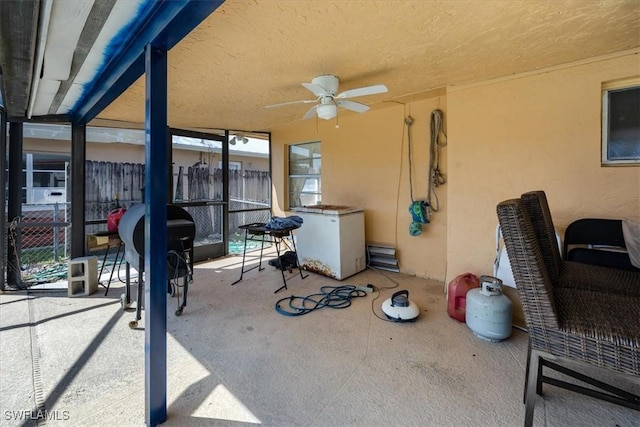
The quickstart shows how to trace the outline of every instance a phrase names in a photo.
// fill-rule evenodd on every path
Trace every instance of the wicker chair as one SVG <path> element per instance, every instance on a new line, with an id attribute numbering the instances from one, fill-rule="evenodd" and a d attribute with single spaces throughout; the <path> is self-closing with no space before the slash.
<path id="1" fill-rule="evenodd" d="M 570 261 L 564 261 L 561 257 L 555 238 L 555 229 L 546 196 L 543 191 L 533 191 L 522 194 L 521 199 L 528 214 L 541 249 L 545 264 L 549 272 L 551 282 L 556 287 L 586 289 L 599 292 L 612 293 L 628 296 L 629 294 L 640 298 L 640 272 L 624 270 Z"/>
<path id="2" fill-rule="evenodd" d="M 542 395 L 542 384 L 547 383 L 634 409 L 640 410 L 640 397 L 569 369 L 555 362 L 567 360 L 587 365 L 605 368 L 623 375 L 631 375 L 638 382 L 640 371 L 640 296 L 594 290 L 589 287 L 564 286 L 565 276 L 562 272 L 562 264 L 554 265 L 549 253 L 543 254 L 544 241 L 540 241 L 523 200 L 515 199 L 502 202 L 497 207 L 497 213 L 529 332 L 529 352 L 525 382 L 525 426 L 532 426 L 536 393 Z M 542 375 L 544 366 L 577 379 L 601 390 L 596 390 Z"/>

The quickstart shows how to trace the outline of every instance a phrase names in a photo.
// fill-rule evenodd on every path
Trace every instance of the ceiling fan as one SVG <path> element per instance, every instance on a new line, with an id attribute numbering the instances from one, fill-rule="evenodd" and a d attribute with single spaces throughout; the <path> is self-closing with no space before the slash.
<path id="1" fill-rule="evenodd" d="M 265 106 L 265 108 L 271 108 L 294 104 L 305 103 L 316 103 L 303 117 L 303 119 L 308 119 L 316 116 L 322 119 L 328 120 L 337 116 L 338 107 L 361 113 L 366 112 L 370 107 L 361 103 L 349 100 L 349 98 L 384 93 L 388 91 L 385 85 L 376 85 L 352 89 L 337 94 L 340 80 L 336 75 L 321 75 L 312 79 L 311 83 L 302 83 L 302 86 L 313 93 L 317 99 L 294 101 Z"/>

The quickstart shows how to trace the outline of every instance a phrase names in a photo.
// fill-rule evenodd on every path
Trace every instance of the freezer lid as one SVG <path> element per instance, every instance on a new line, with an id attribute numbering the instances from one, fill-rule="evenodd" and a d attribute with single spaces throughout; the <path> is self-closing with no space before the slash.
<path id="1" fill-rule="evenodd" d="M 344 206 L 336 205 L 309 205 L 311 206 L 296 207 L 291 209 L 292 211 L 300 213 L 309 213 L 329 215 L 342 215 L 359 212 L 363 212 L 362 208 Z"/>

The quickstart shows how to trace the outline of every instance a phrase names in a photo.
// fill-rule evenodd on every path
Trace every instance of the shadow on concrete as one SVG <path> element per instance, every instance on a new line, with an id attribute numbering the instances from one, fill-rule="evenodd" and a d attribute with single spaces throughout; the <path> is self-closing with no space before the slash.
<path id="1" fill-rule="evenodd" d="M 81 371 L 92 356 L 124 313 L 122 310 L 117 310 L 96 336 L 90 344 L 77 359 L 69 370 L 56 385 L 46 398 L 42 409 L 53 408 L 55 404 L 63 394 L 67 388 Z M 26 427 L 32 425 L 33 420 L 27 420 L 21 427 Z M 88 310 L 99 307 L 116 303 L 115 301 L 93 307 Z M 78 310 L 70 314 L 86 311 L 87 309 Z M 64 316 L 55 316 L 46 320 L 51 320 L 55 318 L 65 317 Z"/>
<path id="2" fill-rule="evenodd" d="M 106 306 L 115 304 L 120 303 L 120 300 L 115 300 L 109 302 L 77 310 L 54 316 L 31 323 L 26 323 L 18 324 L 0 328 L 0 332 L 15 329 L 26 327 L 35 326 L 54 320 L 77 314 Z M 28 300 L 31 298 L 26 298 L 18 301 Z"/>

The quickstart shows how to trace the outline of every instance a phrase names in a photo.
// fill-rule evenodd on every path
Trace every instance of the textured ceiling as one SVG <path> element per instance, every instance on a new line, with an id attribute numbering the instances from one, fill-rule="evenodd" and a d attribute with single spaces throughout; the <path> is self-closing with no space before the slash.
<path id="1" fill-rule="evenodd" d="M 265 110 L 266 105 L 315 97 L 299 84 L 321 74 L 335 74 L 341 78 L 340 90 L 382 83 L 390 89 L 388 93 L 355 99 L 360 102 L 376 106 L 411 95 L 449 86 L 487 80 L 640 47 L 640 0 L 545 1 L 254 1 L 228 0 L 169 52 L 169 123 L 173 127 L 269 130 L 275 125 L 300 120 L 308 105 L 294 105 Z M 143 77 L 101 113 L 98 118 L 130 122 L 144 122 L 144 84 Z"/>

